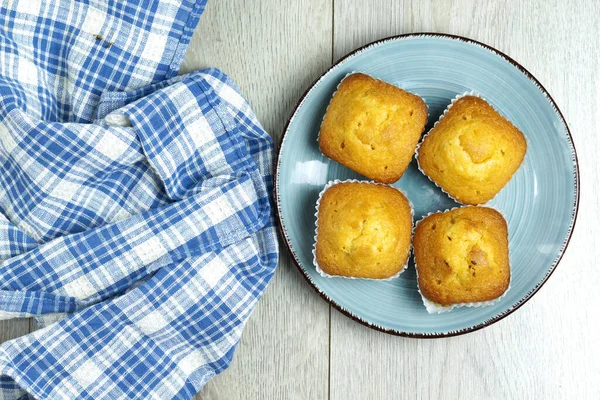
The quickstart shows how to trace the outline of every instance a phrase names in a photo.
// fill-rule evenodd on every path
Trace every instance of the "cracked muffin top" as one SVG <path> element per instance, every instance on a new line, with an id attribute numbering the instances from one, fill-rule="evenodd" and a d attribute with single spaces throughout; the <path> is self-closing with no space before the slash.
<path id="1" fill-rule="evenodd" d="M 354 73 L 342 80 L 328 107 L 319 132 L 319 146 L 323 154 L 370 179 L 384 183 L 392 183 L 400 179 L 411 160 L 427 121 L 428 110 L 424 101 L 419 97 L 395 86 L 361 73 Z"/>
<path id="2" fill-rule="evenodd" d="M 316 263 L 326 274 L 360 278 L 383 279 L 391 277 L 401 271 L 407 262 L 411 245 L 412 225 L 412 216 L 410 203 L 400 191 L 392 187 L 370 183 L 361 183 L 343 182 L 332 186 L 325 191 L 320 200 L 317 216 Z"/>
<path id="3" fill-rule="evenodd" d="M 492 208 L 468 206 L 450 211 L 430 215 L 421 221 L 415 230 L 414 243 L 415 261 L 418 274 L 418 284 L 423 296 L 432 302 L 447 306 L 452 304 L 489 301 L 499 297 L 509 288 L 510 274 L 507 224 L 502 215 Z"/>
<path id="4" fill-rule="evenodd" d="M 465 96 L 455 101 L 439 122 L 426 136 L 419 149 L 418 162 L 420 167 L 425 174 L 455 199 L 464 204 L 483 204 L 490 200 L 506 185 L 523 161 L 527 146 L 524 135 L 509 121 L 503 117 L 483 99 L 473 96 Z"/>

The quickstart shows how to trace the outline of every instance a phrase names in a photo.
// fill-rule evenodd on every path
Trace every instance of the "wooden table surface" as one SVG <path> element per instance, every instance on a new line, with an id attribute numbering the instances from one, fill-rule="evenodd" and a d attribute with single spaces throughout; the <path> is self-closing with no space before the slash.
<path id="1" fill-rule="evenodd" d="M 598 159 L 600 152 L 600 8 L 595 0 L 507 0 L 501 1 L 455 0 L 211 0 L 200 22 L 183 65 L 182 73 L 210 66 L 221 68 L 236 81 L 268 131 L 278 144 L 286 120 L 307 87 L 335 61 L 352 50 L 374 40 L 397 34 L 424 31 L 450 33 L 470 37 L 499 49 L 519 62 L 541 81 L 559 105 L 571 129 L 578 152 L 581 176 L 581 199 L 579 216 L 571 243 L 558 269 L 544 287 L 516 313 L 485 329 L 459 337 L 429 340 L 408 339 L 375 332 L 341 315 L 317 295 L 303 279 L 283 246 L 277 273 L 249 321 L 230 368 L 207 384 L 196 398 L 205 400 L 290 399 L 600 399 L 600 326 L 598 322 L 600 302 L 600 227 Z M 30 331 L 29 320 L 0 321 L 0 339 L 4 341 Z"/>
<path id="2" fill-rule="evenodd" d="M 450 33 L 470 37 L 499 49 L 518 61 L 542 82 L 563 111 L 577 147 L 581 174 L 581 199 L 579 216 L 571 243 L 558 269 L 544 287 L 516 313 L 485 329 L 459 337 L 430 340 L 407 339 L 373 331 L 343 316 L 318 296 L 303 279 L 283 246 L 277 274 L 251 317 L 230 368 L 210 382 L 198 395 L 199 399 L 484 399 L 600 399 L 600 268 L 599 225 L 600 218 L 598 162 L 600 151 L 600 5 L 594 0 L 479 1 L 475 0 L 256 0 L 249 2 L 234 0 L 211 1 L 190 46 L 183 68 L 185 72 L 212 65 L 226 71 L 238 84 L 267 130 L 278 144 L 284 126 L 298 100 L 310 84 L 335 61 L 356 48 L 374 40 L 397 34 L 424 31 Z"/>

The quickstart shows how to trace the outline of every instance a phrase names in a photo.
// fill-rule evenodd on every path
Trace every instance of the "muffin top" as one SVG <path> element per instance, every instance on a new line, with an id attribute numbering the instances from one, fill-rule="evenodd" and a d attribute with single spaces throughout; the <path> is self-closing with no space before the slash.
<path id="1" fill-rule="evenodd" d="M 414 240 L 415 261 L 417 266 L 419 287 L 424 297 L 436 303 L 446 306 L 458 303 L 479 302 L 491 300 L 500 296 L 507 290 L 510 280 L 510 273 L 508 243 L 508 231 L 506 222 L 501 214 L 492 208 L 480 207 L 464 207 L 450 211 L 431 215 L 419 223 L 416 229 Z"/>
<path id="2" fill-rule="evenodd" d="M 369 178 L 384 183 L 396 182 L 402 176 L 414 154 L 427 120 L 427 106 L 421 98 L 392 85 L 360 73 L 356 73 L 346 77 L 340 84 L 329 105 L 319 132 L 319 145 L 322 152 L 328 157 Z"/>
<path id="3" fill-rule="evenodd" d="M 319 267 L 327 274 L 365 278 L 382 279 L 390 277 L 401 271 L 407 261 L 411 243 L 412 219 L 410 203 L 399 190 L 387 186 L 367 183 L 348 183 L 336 184 L 325 191 L 321 198 L 318 210 L 316 256 Z"/>
<path id="4" fill-rule="evenodd" d="M 425 138 L 420 148 L 418 160 L 421 169 L 436 183 L 458 201 L 465 204 L 482 204 L 493 198 L 506 184 L 523 161 L 527 147 L 525 137 L 514 125 L 499 114 L 483 99 L 473 96 L 466 96 L 455 101 L 448 111 Z"/>

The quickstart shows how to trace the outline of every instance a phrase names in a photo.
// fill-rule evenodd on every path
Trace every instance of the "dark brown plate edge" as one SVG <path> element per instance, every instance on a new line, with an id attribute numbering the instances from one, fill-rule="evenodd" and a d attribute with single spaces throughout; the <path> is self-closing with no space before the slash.
<path id="1" fill-rule="evenodd" d="M 491 325 L 503 319 L 518 309 L 535 295 L 551 276 L 561 261 L 570 243 L 576 223 L 579 210 L 580 196 L 580 175 L 578 158 L 574 141 L 564 115 L 546 88 L 526 69 L 508 55 L 484 43 L 462 36 L 450 34 L 431 32 L 419 32 L 391 36 L 371 42 L 352 51 L 339 59 L 310 84 L 298 101 L 284 127 L 274 165 L 274 181 L 273 190 L 276 203 L 275 212 L 278 222 L 278 229 L 291 256 L 294 264 L 311 287 L 326 301 L 338 311 L 357 322 L 372 329 L 389 334 L 403 337 L 431 339 L 457 336 L 473 332 Z M 559 255 L 552 267 L 547 271 L 545 277 L 529 292 L 512 307 L 488 320 L 476 325 L 456 331 L 426 334 L 407 332 L 386 328 L 369 322 L 355 315 L 338 304 L 319 289 L 301 265 L 296 254 L 292 248 L 287 235 L 283 228 L 283 224 L 280 212 L 280 198 L 278 192 L 279 165 L 281 154 L 281 148 L 290 124 L 307 95 L 320 80 L 333 69 L 349 58 L 369 48 L 390 41 L 421 36 L 430 37 L 437 37 L 463 41 L 480 46 L 498 55 L 517 68 L 540 89 L 550 102 L 565 126 L 568 137 L 573 149 L 573 159 L 575 167 L 575 188 L 576 192 L 574 208 L 569 234 Z"/>

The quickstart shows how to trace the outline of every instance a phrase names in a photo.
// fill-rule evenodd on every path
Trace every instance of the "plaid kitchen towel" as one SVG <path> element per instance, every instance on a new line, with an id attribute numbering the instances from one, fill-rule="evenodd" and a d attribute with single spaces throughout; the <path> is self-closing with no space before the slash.
<path id="1" fill-rule="evenodd" d="M 122 1 L 8 0 L 0 8 L 0 319 L 33 316 L 45 328 L 0 345 L 0 399 L 38 398 L 43 399 L 189 399 L 213 376 L 228 367 L 245 323 L 272 276 L 277 262 L 278 249 L 271 208 L 272 142 L 231 80 L 215 68 L 176 77 L 186 48 L 205 5 L 205 0 L 130 0 Z"/>

